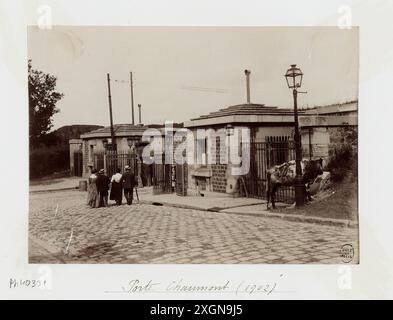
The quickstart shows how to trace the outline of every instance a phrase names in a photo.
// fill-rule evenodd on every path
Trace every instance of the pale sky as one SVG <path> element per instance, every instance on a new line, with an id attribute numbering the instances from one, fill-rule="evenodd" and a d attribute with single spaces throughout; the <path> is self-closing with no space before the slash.
<path id="1" fill-rule="evenodd" d="M 134 76 L 134 91 L 135 119 L 137 123 L 137 103 L 142 104 L 142 122 L 146 124 L 159 123 L 169 120 L 180 122 L 232 105 L 246 102 L 246 93 L 244 69 L 251 69 L 251 102 L 282 107 L 293 107 L 292 95 L 287 87 L 284 75 L 290 64 L 296 64 L 304 72 L 302 91 L 308 92 L 299 96 L 298 107 L 309 107 L 353 100 L 358 98 L 358 29 L 342 30 L 335 27 L 56 27 L 51 30 L 42 30 L 30 26 L 28 36 L 28 55 L 32 60 L 33 68 L 58 76 L 57 89 L 65 95 L 57 105 L 61 111 L 54 118 L 54 129 L 71 124 L 86 124 L 109 125 L 108 96 L 106 74 L 110 73 L 112 79 L 128 81 L 130 70 Z M 131 123 L 130 84 L 111 81 L 114 123 Z"/>

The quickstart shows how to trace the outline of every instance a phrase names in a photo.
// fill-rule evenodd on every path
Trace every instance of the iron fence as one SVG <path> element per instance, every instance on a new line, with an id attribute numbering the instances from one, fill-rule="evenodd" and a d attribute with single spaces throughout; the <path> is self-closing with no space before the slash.
<path id="1" fill-rule="evenodd" d="M 173 165 L 169 164 L 165 164 L 165 154 L 162 154 L 162 159 L 161 163 L 154 163 L 153 168 L 153 193 L 156 194 L 171 193 L 173 192 L 173 188 L 172 183 L 174 179 L 173 174 Z"/>
<path id="2" fill-rule="evenodd" d="M 138 174 L 138 159 L 136 154 L 131 152 L 124 152 L 108 151 L 106 152 L 94 153 L 94 167 L 99 170 L 100 169 L 105 169 L 107 175 L 110 176 L 116 173 L 116 169 L 119 168 L 123 172 L 126 165 L 130 166 L 130 170 L 136 175 Z"/>
<path id="3" fill-rule="evenodd" d="M 83 156 L 82 151 L 75 151 L 73 154 L 73 166 L 72 175 L 75 176 L 82 176 L 83 172 Z"/>
<path id="4" fill-rule="evenodd" d="M 293 142 L 286 137 L 267 137 L 266 142 L 252 142 L 246 145 L 250 151 L 250 169 L 244 178 L 245 185 L 249 197 L 266 199 L 267 180 L 266 175 L 267 170 L 276 165 L 278 165 L 295 159 L 295 147 Z M 295 197 L 294 187 L 290 186 L 286 187 L 280 187 L 276 194 L 276 201 L 291 203 L 294 201 Z"/>

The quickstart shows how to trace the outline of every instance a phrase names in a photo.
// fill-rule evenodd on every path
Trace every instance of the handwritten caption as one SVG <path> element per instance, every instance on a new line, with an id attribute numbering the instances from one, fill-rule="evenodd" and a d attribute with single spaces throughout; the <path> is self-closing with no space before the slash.
<path id="1" fill-rule="evenodd" d="M 279 292 L 277 289 L 280 281 L 285 277 L 281 273 L 276 281 L 264 282 L 257 282 L 253 283 L 248 281 L 235 281 L 227 280 L 213 284 L 207 284 L 199 283 L 201 284 L 190 283 L 182 279 L 165 282 L 159 282 L 151 279 L 147 280 L 133 279 L 120 287 L 120 290 L 106 291 L 104 293 L 126 293 L 130 294 L 151 293 L 220 293 L 247 294 L 247 295 L 258 294 L 270 295 Z"/>

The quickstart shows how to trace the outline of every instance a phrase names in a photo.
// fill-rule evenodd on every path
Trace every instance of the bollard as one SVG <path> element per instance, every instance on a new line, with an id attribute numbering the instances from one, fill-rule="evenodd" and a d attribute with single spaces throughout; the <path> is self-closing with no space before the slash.
<path id="1" fill-rule="evenodd" d="M 79 183 L 79 191 L 87 191 L 87 181 L 85 180 L 80 180 Z"/>

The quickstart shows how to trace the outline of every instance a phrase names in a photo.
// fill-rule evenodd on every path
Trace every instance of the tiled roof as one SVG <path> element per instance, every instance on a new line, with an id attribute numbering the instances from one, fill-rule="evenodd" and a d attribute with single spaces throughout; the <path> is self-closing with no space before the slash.
<path id="1" fill-rule="evenodd" d="M 280 108 L 272 106 L 266 106 L 263 104 L 240 104 L 231 106 L 221 109 L 217 110 L 219 111 L 212 112 L 206 115 L 203 115 L 197 118 L 191 119 L 192 120 L 199 120 L 219 117 L 235 115 L 293 115 L 293 109 L 284 108 Z M 299 113 L 303 113 L 300 110 Z"/>
<path id="2" fill-rule="evenodd" d="M 349 112 L 353 112 L 358 110 L 358 100 L 353 100 L 355 101 L 351 101 L 342 103 L 333 104 L 322 106 L 316 106 L 312 108 L 304 109 L 305 113 L 308 114 L 323 114 L 336 113 Z"/>
<path id="3" fill-rule="evenodd" d="M 114 128 L 115 135 L 119 136 L 126 135 L 134 135 L 138 136 L 143 134 L 144 130 L 145 130 L 149 127 L 141 125 L 123 124 L 116 124 L 115 123 Z M 110 136 L 111 132 L 110 127 L 110 126 L 106 127 L 94 130 L 81 135 L 81 138 L 86 138 L 96 136 L 100 137 L 103 136 Z"/>
<path id="4" fill-rule="evenodd" d="M 160 130 L 160 132 L 164 125 L 151 124 L 153 125 L 143 125 L 121 124 L 114 124 L 114 131 L 115 135 L 119 137 L 124 136 L 122 137 L 129 136 L 142 136 L 145 130 L 152 128 Z M 80 137 L 86 139 L 86 138 L 105 137 L 110 137 L 111 133 L 110 126 L 94 130 L 81 135 Z M 183 127 L 183 124 L 174 123 L 173 126 L 175 128 L 179 128 Z"/>

